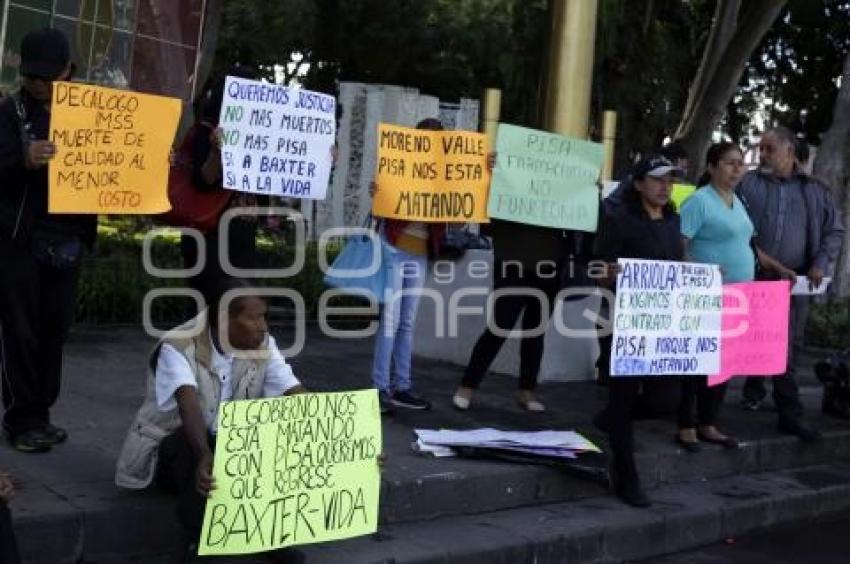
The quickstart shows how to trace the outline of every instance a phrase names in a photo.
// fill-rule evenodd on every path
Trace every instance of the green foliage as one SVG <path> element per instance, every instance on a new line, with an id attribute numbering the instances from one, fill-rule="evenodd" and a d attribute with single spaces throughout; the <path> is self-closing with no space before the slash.
<path id="1" fill-rule="evenodd" d="M 827 348 L 836 348 L 843 349 L 850 346 L 848 339 L 850 335 L 850 299 L 834 300 L 828 304 L 813 304 L 807 326 L 806 333 L 806 344 Z"/>
<path id="2" fill-rule="evenodd" d="M 681 117 L 688 94 L 688 88 L 696 73 L 710 26 L 714 3 L 705 1 L 645 0 L 624 2 L 617 0 L 600 0 L 596 52 L 592 116 L 600 116 L 604 110 L 618 110 L 618 172 L 622 173 L 629 160 L 629 153 L 648 151 L 660 147 L 665 137 L 671 136 Z"/>
<path id="3" fill-rule="evenodd" d="M 99 324 L 110 323 L 141 323 L 144 296 L 151 290 L 159 288 L 184 287 L 183 280 L 158 278 L 146 273 L 142 261 L 142 244 L 144 232 L 122 230 L 126 220 L 113 220 L 100 224 L 96 252 L 87 259 L 80 278 L 76 318 L 78 322 Z M 314 318 L 319 298 L 324 289 L 321 272 L 318 265 L 316 244 L 310 243 L 305 250 L 305 267 L 296 275 L 286 279 L 265 279 L 257 282 L 262 285 L 294 289 L 304 298 L 308 317 Z M 167 230 L 151 242 L 151 255 L 154 266 L 165 269 L 183 268 L 179 244 L 179 233 L 175 230 Z M 151 318 L 158 327 L 170 326 L 186 319 L 192 299 L 163 297 L 152 301 Z M 258 258 L 261 268 L 278 269 L 293 263 L 293 247 L 264 235 L 258 241 Z M 328 262 L 332 261 L 340 250 L 337 246 L 328 246 Z"/>
<path id="4" fill-rule="evenodd" d="M 819 144 L 821 135 L 830 125 L 838 89 L 837 78 L 841 76 L 844 60 L 850 48 L 850 3 L 845 0 L 790 0 L 787 7 L 752 58 L 742 79 L 734 110 L 738 120 L 746 122 L 749 115 L 755 108 L 753 101 L 763 99 L 773 101 L 765 108 L 769 121 L 786 125 L 798 132 L 802 132 L 809 142 Z M 733 137 L 742 137 L 749 132 L 740 131 Z"/>
<path id="5" fill-rule="evenodd" d="M 478 98 L 486 86 L 503 89 L 503 119 L 520 124 L 536 126 L 539 113 L 539 90 L 546 50 L 547 4 L 545 0 L 400 0 L 390 3 L 380 0 L 288 0 L 280 2 L 224 0 L 216 68 L 225 69 L 236 60 L 263 68 L 274 63 L 287 64 L 295 53 L 303 68 L 310 67 L 302 81 L 307 88 L 334 93 L 338 80 L 394 84 L 415 87 L 426 93 L 450 100 L 465 97 Z"/>

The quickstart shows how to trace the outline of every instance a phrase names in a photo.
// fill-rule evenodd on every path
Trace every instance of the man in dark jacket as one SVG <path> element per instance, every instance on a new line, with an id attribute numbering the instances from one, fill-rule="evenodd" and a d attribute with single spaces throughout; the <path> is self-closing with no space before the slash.
<path id="1" fill-rule="evenodd" d="M 798 170 L 796 154 L 796 139 L 792 132 L 782 126 L 765 131 L 759 146 L 760 168 L 744 176 L 737 190 L 739 196 L 746 207 L 756 230 L 756 246 L 799 275 L 806 276 L 813 287 L 819 287 L 830 264 L 838 257 L 843 231 L 840 219 L 827 187 Z M 790 320 L 787 372 L 783 375 L 772 378 L 774 399 L 779 416 L 779 431 L 799 436 L 802 440 L 817 440 L 820 434 L 801 422 L 803 409 L 794 375 L 795 346 L 801 343 L 809 306 L 809 296 L 793 296 Z M 766 394 L 763 378 L 749 378 L 744 387 L 744 407 L 756 410 Z"/>
<path id="2" fill-rule="evenodd" d="M 21 452 L 43 452 L 68 438 L 64 430 L 51 424 L 49 410 L 58 397 L 63 345 L 73 318 L 79 268 L 84 248 L 94 243 L 97 216 L 48 215 L 48 163 L 56 153 L 56 147 L 49 139 L 50 110 L 53 80 L 68 80 L 73 72 L 68 41 L 60 31 L 45 28 L 27 34 L 20 45 L 22 89 L 0 103 L 0 217 L 0 346 L 2 352 L 2 391 L 4 408 L 3 427 L 14 447 Z"/>

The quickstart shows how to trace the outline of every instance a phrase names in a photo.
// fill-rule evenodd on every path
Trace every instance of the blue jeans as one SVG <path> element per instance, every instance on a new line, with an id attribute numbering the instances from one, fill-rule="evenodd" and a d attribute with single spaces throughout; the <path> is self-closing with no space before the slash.
<path id="1" fill-rule="evenodd" d="M 427 260 L 425 256 L 412 255 L 385 243 L 383 254 L 383 266 L 386 270 L 385 300 L 381 310 L 378 332 L 376 336 L 372 375 L 374 387 L 387 392 L 398 391 L 408 391 L 411 387 L 411 366 L 413 334 L 419 298 L 419 291 L 423 286 L 427 270 Z"/>

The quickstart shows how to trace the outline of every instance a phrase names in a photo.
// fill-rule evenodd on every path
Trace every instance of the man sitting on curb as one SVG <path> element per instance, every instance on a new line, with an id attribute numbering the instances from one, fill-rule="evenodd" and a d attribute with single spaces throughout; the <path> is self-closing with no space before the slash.
<path id="1" fill-rule="evenodd" d="M 117 463 L 116 484 L 122 488 L 145 489 L 154 481 L 178 494 L 178 514 L 185 533 L 188 551 L 194 553 L 201 531 L 206 499 L 215 487 L 212 476 L 213 457 L 219 407 L 222 401 L 273 397 L 305 392 L 269 334 L 266 319 L 267 306 L 265 300 L 252 294 L 246 283 L 236 280 L 225 280 L 213 295 L 207 310 L 191 321 L 169 332 L 156 346 L 150 358 L 145 400 L 130 428 Z"/>
<path id="2" fill-rule="evenodd" d="M 0 564 L 19 564 L 20 560 L 17 549 L 17 545 L 10 512 L 7 504 L 14 493 L 14 486 L 10 477 L 6 474 L 0 473 Z"/>

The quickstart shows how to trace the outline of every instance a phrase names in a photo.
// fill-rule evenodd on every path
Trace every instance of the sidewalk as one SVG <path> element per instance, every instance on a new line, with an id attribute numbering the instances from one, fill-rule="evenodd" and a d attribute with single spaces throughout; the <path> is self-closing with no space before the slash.
<path id="1" fill-rule="evenodd" d="M 23 553 L 30 562 L 62 562 L 84 557 L 85 562 L 103 562 L 120 555 L 164 553 L 174 546 L 179 531 L 171 499 L 159 494 L 124 492 L 113 485 L 114 464 L 126 430 L 141 401 L 145 383 L 146 358 L 153 341 L 135 328 L 76 328 L 67 348 L 63 392 L 54 412 L 54 422 L 69 429 L 69 442 L 44 455 L 21 455 L 5 445 L 0 449 L 0 467 L 13 473 L 20 487 L 13 508 Z M 412 428 L 469 428 L 490 426 L 511 429 L 576 429 L 596 440 L 602 439 L 588 422 L 604 401 L 605 391 L 591 382 L 543 384 L 539 394 L 549 410 L 544 414 L 523 413 L 515 402 L 515 379 L 494 374 L 485 381 L 471 412 L 454 411 L 449 400 L 463 369 L 417 357 L 414 363 L 414 384 L 435 403 L 433 412 L 401 411 L 384 423 L 386 463 L 382 496 L 381 521 L 386 525 L 435 518 L 461 519 L 465 516 L 593 497 L 604 498 L 606 507 L 612 502 L 602 486 L 573 478 L 553 468 L 474 460 L 422 458 L 411 451 Z M 782 437 L 775 431 L 775 413 L 744 413 L 737 405 L 738 389 L 730 390 L 721 428 L 750 443 L 735 455 L 707 449 L 699 455 L 683 456 L 671 442 L 675 425 L 658 420 L 638 424 L 639 461 L 649 487 L 751 472 L 763 472 L 850 460 L 850 425 L 819 417 L 820 386 L 810 376 L 803 378 L 802 392 L 810 416 L 829 436 L 822 446 L 802 448 L 794 438 Z M 302 382 L 315 392 L 368 387 L 372 350 L 371 341 L 334 341 L 311 330 L 303 353 L 290 361 Z M 278 342 L 289 342 L 283 334 Z M 581 509 L 592 512 L 592 504 Z"/>

